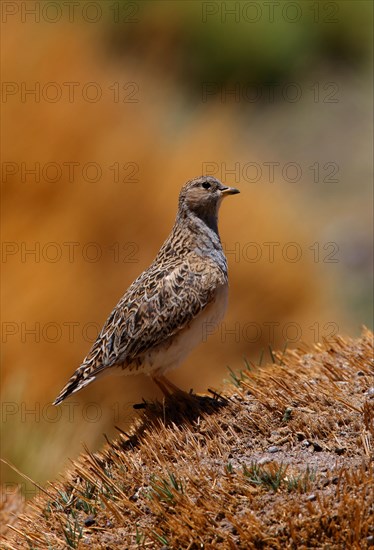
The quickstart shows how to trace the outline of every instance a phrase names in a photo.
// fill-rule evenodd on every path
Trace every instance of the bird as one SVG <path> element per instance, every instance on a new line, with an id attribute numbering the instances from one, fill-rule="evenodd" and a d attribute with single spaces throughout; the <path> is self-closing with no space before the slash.
<path id="1" fill-rule="evenodd" d="M 200 176 L 185 183 L 180 191 L 176 220 L 169 236 L 163 244 L 151 265 L 136 278 L 113 309 L 88 354 L 52 404 L 58 405 L 69 396 L 77 392 L 104 374 L 115 373 L 129 375 L 144 373 L 150 376 L 166 397 L 181 390 L 164 376 L 165 372 L 180 365 L 192 349 L 203 341 L 212 327 L 218 325 L 226 313 L 228 298 L 228 277 L 227 262 L 218 231 L 218 212 L 223 198 L 239 193 L 238 189 L 224 185 L 212 176 Z"/>

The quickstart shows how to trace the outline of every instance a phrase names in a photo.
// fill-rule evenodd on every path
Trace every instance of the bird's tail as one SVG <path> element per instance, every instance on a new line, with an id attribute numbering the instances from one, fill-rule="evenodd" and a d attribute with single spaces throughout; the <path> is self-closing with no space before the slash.
<path id="1" fill-rule="evenodd" d="M 63 389 L 61 391 L 55 400 L 54 399 L 53 405 L 58 405 L 70 395 L 77 392 L 95 380 L 97 376 L 93 374 L 91 369 L 86 365 L 83 365 L 77 369 Z"/>

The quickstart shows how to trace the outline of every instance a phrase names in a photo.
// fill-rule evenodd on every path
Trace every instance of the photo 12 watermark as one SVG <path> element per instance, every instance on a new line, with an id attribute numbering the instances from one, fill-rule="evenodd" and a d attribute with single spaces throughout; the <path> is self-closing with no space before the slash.
<path id="1" fill-rule="evenodd" d="M 338 243 L 332 241 L 324 242 L 315 241 L 311 243 L 302 243 L 295 241 L 288 241 L 284 242 L 276 241 L 267 241 L 259 242 L 253 241 L 243 242 L 237 241 L 233 243 L 222 243 L 223 250 L 229 262 L 233 262 L 237 263 L 244 262 L 253 264 L 261 262 L 273 264 L 278 261 L 294 264 L 298 263 L 304 260 L 313 261 L 313 263 L 335 264 L 340 262 L 339 254 L 340 250 Z"/>
<path id="2" fill-rule="evenodd" d="M 101 404 L 94 401 L 85 402 L 75 401 L 71 399 L 67 399 L 57 406 L 51 401 L 44 402 L 38 401 L 2 401 L 0 411 L 0 420 L 3 424 L 12 422 L 25 423 L 40 423 L 55 424 L 62 422 L 70 424 L 79 423 L 93 424 L 109 420 L 113 423 L 120 422 L 131 421 L 134 415 L 133 410 L 133 403 L 116 401 L 111 403 Z"/>
<path id="3" fill-rule="evenodd" d="M 94 184 L 102 181 L 116 183 L 132 184 L 140 182 L 140 168 L 138 163 L 133 161 L 116 161 L 104 164 L 94 161 L 82 162 L 65 160 L 61 162 L 53 161 L 42 163 L 38 161 L 27 161 L 15 162 L 10 160 L 1 162 L 1 172 L 3 184 L 10 184 L 14 182 L 25 184 L 54 183 L 87 183 Z"/>
<path id="4" fill-rule="evenodd" d="M 45 82 L 39 81 L 3 81 L 1 84 L 1 90 L 0 99 L 2 103 L 10 103 L 35 104 L 46 103 L 50 104 L 65 103 L 73 104 L 78 102 L 95 103 L 108 100 L 114 103 L 139 103 L 140 99 L 140 88 L 138 83 L 133 81 L 125 82 L 111 82 L 106 84 L 96 81 L 81 82 L 77 81 L 66 81 L 62 82 L 52 81 Z"/>
<path id="5" fill-rule="evenodd" d="M 286 23 L 293 24 L 308 21 L 315 23 L 324 23 L 333 24 L 339 22 L 339 3 L 334 1 L 328 2 L 321 2 L 317 0 L 289 1 L 266 0 L 248 1 L 237 1 L 230 0 L 226 1 L 210 1 L 201 3 L 201 19 L 203 23 L 215 22 L 235 24 L 278 23 Z"/>
<path id="6" fill-rule="evenodd" d="M 65 342 L 70 344 L 76 342 L 87 342 L 91 344 L 96 340 L 101 328 L 100 324 L 92 321 L 84 323 L 77 321 L 36 321 L 26 321 L 4 320 L 1 324 L 1 340 L 2 344 L 6 344 L 14 342 L 21 344 L 40 343 L 55 344 L 61 342 Z"/>
<path id="7" fill-rule="evenodd" d="M 302 101 L 317 104 L 335 104 L 340 102 L 340 86 L 337 82 L 329 81 L 320 82 L 316 81 L 306 84 L 302 82 L 262 83 L 263 84 L 235 82 L 228 84 L 208 81 L 201 83 L 201 99 L 202 103 L 206 103 L 214 101 L 224 103 L 249 104 L 260 103 L 273 104 L 281 102 L 292 104 L 297 103 Z"/>
<path id="8" fill-rule="evenodd" d="M 41 0 L 3 0 L 0 5 L 1 13 L 1 20 L 3 24 L 14 21 L 26 24 L 46 23 L 55 25 L 59 23 L 86 23 L 90 25 L 100 23 L 120 23 L 135 24 L 140 22 L 140 2 L 130 1 L 74 0 L 61 0 L 57 1 Z"/>
<path id="9" fill-rule="evenodd" d="M 41 488 L 34 484 L 23 481 L 16 482 L 12 481 L 3 481 L 2 484 L 0 494 L 0 505 L 5 506 L 8 501 L 12 501 L 15 499 L 19 499 L 23 502 L 33 499 L 33 498 L 41 495 L 45 492 Z"/>
<path id="10" fill-rule="evenodd" d="M 238 344 L 242 343 L 251 344 L 255 344 L 261 342 L 265 342 L 270 346 L 274 346 L 277 341 L 282 341 L 288 344 L 293 345 L 303 342 L 311 341 L 316 344 L 323 340 L 326 341 L 333 340 L 335 336 L 339 333 L 339 326 L 337 322 L 333 321 L 328 321 L 322 322 L 316 321 L 308 326 L 302 326 L 298 321 L 265 321 L 261 322 L 251 320 L 243 322 L 236 321 L 232 323 L 222 322 L 218 325 L 208 322 L 203 324 L 202 331 L 202 341 L 206 342 L 210 336 L 215 335 L 219 337 L 220 343 L 233 343 Z"/>
<path id="11" fill-rule="evenodd" d="M 332 160 L 326 161 L 313 160 L 312 162 L 304 163 L 294 160 L 282 161 L 268 160 L 260 162 L 251 160 L 246 162 L 206 161 L 202 162 L 202 174 L 209 176 L 213 176 L 223 181 L 231 181 L 236 184 L 245 183 L 296 184 L 294 183 L 308 182 L 316 184 L 335 184 L 340 182 L 340 167 L 338 163 Z"/>
<path id="12" fill-rule="evenodd" d="M 139 244 L 133 241 L 120 242 L 116 242 L 105 245 L 101 243 L 93 241 L 86 242 L 72 241 L 56 242 L 58 241 L 4 241 L 1 245 L 1 263 L 5 264 L 16 261 L 23 264 L 30 263 L 38 264 L 43 262 L 52 264 L 82 262 L 97 263 L 103 260 L 115 263 L 131 264 L 139 262 L 139 256 L 140 248 Z"/>

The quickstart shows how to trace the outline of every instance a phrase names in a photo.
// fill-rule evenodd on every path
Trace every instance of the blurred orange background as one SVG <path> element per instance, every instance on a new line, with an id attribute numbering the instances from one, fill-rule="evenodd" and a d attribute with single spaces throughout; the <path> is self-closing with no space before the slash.
<path id="1" fill-rule="evenodd" d="M 362 324 L 372 325 L 372 98 L 371 51 L 372 5 L 367 2 L 320 2 L 320 12 L 313 11 L 311 2 L 284 2 L 272 19 L 261 2 L 241 3 L 183 2 L 81 2 L 74 8 L 47 2 L 3 2 L 2 70 L 2 456 L 39 482 L 51 478 L 80 451 L 82 441 L 94 449 L 116 433 L 115 424 L 125 430 L 134 415 L 132 404 L 160 394 L 147 377 L 103 378 L 55 409 L 50 404 L 87 353 L 104 320 L 130 283 L 153 259 L 174 221 L 180 187 L 187 180 L 207 172 L 242 191 L 225 202 L 220 213 L 220 233 L 229 262 L 230 298 L 228 314 L 219 328 L 170 378 L 181 387 L 198 391 L 221 386 L 229 371 L 244 368 L 244 361 L 270 360 L 270 350 L 312 343 L 337 333 L 357 335 Z M 3 469 L 3 483 L 20 480 L 7 468 Z"/>

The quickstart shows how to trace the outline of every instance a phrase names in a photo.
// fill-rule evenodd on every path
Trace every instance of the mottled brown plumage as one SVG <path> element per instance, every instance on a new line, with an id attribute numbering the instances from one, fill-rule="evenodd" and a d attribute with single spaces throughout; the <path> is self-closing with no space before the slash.
<path id="1" fill-rule="evenodd" d="M 114 369 L 122 369 L 122 374 L 135 374 L 143 372 L 149 374 L 164 392 L 168 393 L 167 387 L 176 388 L 162 376 L 168 369 L 178 366 L 195 345 L 202 341 L 207 324 L 217 324 L 222 318 L 226 310 L 228 282 L 227 275 L 227 265 L 219 237 L 217 224 L 219 207 L 222 199 L 226 195 L 238 193 L 237 189 L 227 187 L 214 178 L 202 176 L 186 183 L 180 192 L 178 213 L 172 232 L 161 248 L 153 263 L 132 283 L 110 315 L 83 363 L 75 372 L 54 402 L 58 404 L 71 394 L 81 389 L 101 375 Z"/>

